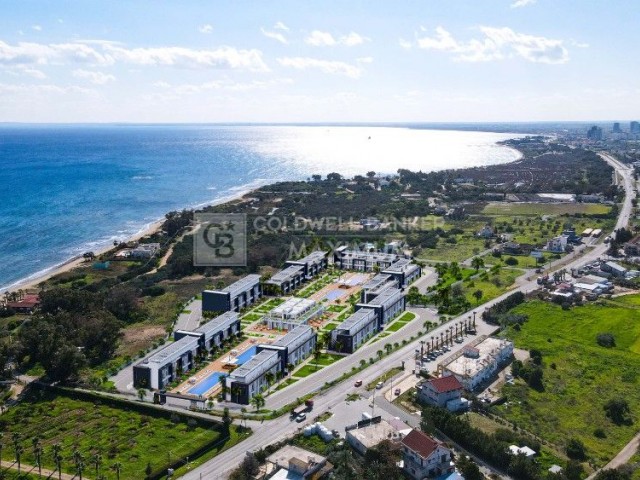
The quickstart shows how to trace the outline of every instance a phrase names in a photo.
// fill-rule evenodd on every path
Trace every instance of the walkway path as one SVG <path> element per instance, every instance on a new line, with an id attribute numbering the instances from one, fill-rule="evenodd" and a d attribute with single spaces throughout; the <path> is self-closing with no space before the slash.
<path id="1" fill-rule="evenodd" d="M 22 462 L 20 470 L 23 473 L 29 473 L 33 475 L 38 475 L 38 468 L 35 466 L 28 465 Z M 48 469 L 42 468 L 42 478 L 59 479 L 58 475 L 56 471 L 52 471 Z M 5 461 L 1 461 L 1 467 L 7 469 L 18 470 L 18 466 L 16 462 Z M 76 479 L 76 475 L 69 475 L 71 474 L 62 473 L 60 478 L 64 480 L 72 480 Z M 83 473 L 83 479 L 87 478 Z"/>

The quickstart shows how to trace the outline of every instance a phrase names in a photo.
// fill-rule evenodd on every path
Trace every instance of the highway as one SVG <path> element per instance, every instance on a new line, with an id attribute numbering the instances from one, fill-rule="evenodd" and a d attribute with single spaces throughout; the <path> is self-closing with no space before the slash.
<path id="1" fill-rule="evenodd" d="M 288 414 L 277 419 L 263 423 L 264 427 L 254 428 L 254 433 L 249 438 L 181 477 L 186 480 L 215 479 L 225 479 L 228 475 L 242 460 L 246 452 L 255 450 L 283 439 L 298 432 L 303 425 L 290 421 Z M 344 372 L 359 364 L 360 360 L 376 356 L 376 351 L 383 348 L 384 344 L 398 342 L 415 335 L 423 328 L 423 323 L 428 318 L 420 318 L 413 321 L 399 331 L 368 347 L 363 347 L 353 354 L 290 386 L 267 397 L 266 408 L 271 409 L 279 408 L 289 403 L 297 397 L 317 390 L 326 382 L 337 378 Z M 477 335 L 489 334 L 496 329 L 480 320 L 480 313 L 518 290 L 527 293 L 538 288 L 535 277 L 526 274 L 518 278 L 513 289 L 473 310 L 453 319 L 396 351 L 357 374 L 357 379 L 362 379 L 364 385 L 375 379 L 382 373 L 404 362 L 407 369 L 414 369 L 414 351 L 420 348 L 420 340 L 428 340 L 432 336 L 438 336 L 456 322 L 460 322 L 472 315 L 473 311 L 477 312 Z M 633 170 L 607 154 L 599 154 L 603 159 L 614 168 L 623 181 L 625 196 L 615 228 L 627 227 L 632 211 L 631 199 L 635 197 L 633 182 Z M 345 381 L 314 397 L 314 410 L 309 418 L 328 410 L 340 409 L 345 402 L 346 394 L 356 391 L 362 394 L 364 390 L 353 388 L 353 378 Z M 594 247 L 589 251 L 582 250 L 571 255 L 568 263 L 564 258 L 549 265 L 546 273 L 562 268 L 577 268 L 604 255 L 609 245 L 602 243 Z M 463 345 L 456 344 L 451 353 Z M 379 407 L 385 409 L 385 402 L 381 402 Z"/>

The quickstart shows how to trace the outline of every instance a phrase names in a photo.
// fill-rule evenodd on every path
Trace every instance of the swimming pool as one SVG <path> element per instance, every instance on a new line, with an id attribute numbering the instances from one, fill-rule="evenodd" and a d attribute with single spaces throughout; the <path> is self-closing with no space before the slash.
<path id="1" fill-rule="evenodd" d="M 254 356 L 256 355 L 257 347 L 253 346 L 241 354 L 237 357 L 237 365 L 239 366 L 245 363 L 249 360 Z"/>
<path id="2" fill-rule="evenodd" d="M 200 382 L 200 383 L 188 390 L 188 393 L 195 395 L 202 395 L 214 387 L 219 382 L 220 378 L 225 373 L 221 372 L 213 372 L 213 373 Z"/>

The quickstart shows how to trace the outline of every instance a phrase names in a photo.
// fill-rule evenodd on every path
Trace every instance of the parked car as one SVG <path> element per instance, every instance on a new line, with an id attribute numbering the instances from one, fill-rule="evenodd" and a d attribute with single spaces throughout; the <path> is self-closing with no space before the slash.
<path id="1" fill-rule="evenodd" d="M 355 387 L 360 387 L 362 384 L 363 383 L 362 380 L 358 379 L 354 384 Z"/>
<path id="2" fill-rule="evenodd" d="M 400 388 L 396 388 L 394 392 L 394 393 L 396 396 L 401 394 L 401 390 Z"/>
<path id="3" fill-rule="evenodd" d="M 296 416 L 296 422 L 300 423 L 306 420 L 306 415 L 305 413 L 301 413 Z"/>
<path id="4" fill-rule="evenodd" d="M 378 382 L 376 385 L 376 389 L 382 389 L 383 385 L 383 382 Z"/>

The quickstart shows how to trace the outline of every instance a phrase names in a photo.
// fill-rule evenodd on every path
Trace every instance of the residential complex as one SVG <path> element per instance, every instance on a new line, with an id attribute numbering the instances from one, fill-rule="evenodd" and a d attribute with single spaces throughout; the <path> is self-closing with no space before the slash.
<path id="1" fill-rule="evenodd" d="M 395 262 L 381 272 L 383 274 L 387 274 L 394 278 L 400 287 L 400 288 L 404 288 L 408 286 L 421 276 L 422 272 L 421 267 L 408 258 L 400 258 Z"/>
<path id="2" fill-rule="evenodd" d="M 371 301 L 383 291 L 390 287 L 398 287 L 398 282 L 395 277 L 384 273 L 379 273 L 364 284 L 361 291 L 361 303 L 367 303 Z"/>
<path id="3" fill-rule="evenodd" d="M 270 377 L 272 375 L 274 380 L 282 365 L 281 358 L 278 352 L 271 350 L 263 350 L 232 372 L 226 380 L 227 392 L 227 400 L 237 403 L 244 404 L 249 404 L 252 397 L 268 388 Z"/>
<path id="4" fill-rule="evenodd" d="M 233 311 L 238 312 L 242 309 L 253 304 L 262 297 L 262 291 L 260 283 L 260 275 L 256 274 L 250 274 L 221 290 L 206 290 L 202 292 L 202 311 L 209 311 L 220 312 Z"/>
<path id="5" fill-rule="evenodd" d="M 310 326 L 304 325 L 299 325 L 275 342 L 271 344 L 262 344 L 257 347 L 257 351 L 270 350 L 278 352 L 280 356 L 282 365 L 282 371 L 288 370 L 289 365 L 293 366 L 297 365 L 312 354 L 315 348 L 317 340 L 317 334 Z"/>
<path id="6" fill-rule="evenodd" d="M 370 272 L 379 269 L 381 270 L 389 267 L 401 257 L 397 254 L 351 250 L 344 246 L 336 249 L 334 256 L 334 264 L 340 269 Z"/>
<path id="7" fill-rule="evenodd" d="M 393 318 L 405 309 L 405 297 L 401 290 L 397 288 L 390 287 L 386 289 L 378 295 L 371 301 L 367 303 L 359 303 L 355 305 L 356 310 L 365 309 L 375 310 L 378 321 L 379 329 L 386 324 Z"/>
<path id="8" fill-rule="evenodd" d="M 209 352 L 224 340 L 240 332 L 240 321 L 236 312 L 228 312 L 208 322 L 193 332 L 180 330 L 176 331 L 174 335 L 175 341 L 169 344 L 160 350 L 146 357 L 139 363 L 133 367 L 133 378 L 135 388 L 141 388 L 162 389 L 178 377 L 181 373 L 191 370 L 194 366 L 196 356 L 200 353 Z"/>
<path id="9" fill-rule="evenodd" d="M 318 250 L 313 252 L 306 256 L 298 260 L 290 260 L 284 263 L 288 266 L 302 266 L 305 279 L 309 280 L 316 276 L 321 271 L 327 268 L 328 263 L 327 252 Z"/>
<path id="10" fill-rule="evenodd" d="M 331 332 L 331 339 L 332 349 L 339 352 L 348 353 L 352 353 L 360 347 L 365 341 L 373 336 L 378 330 L 378 319 L 375 310 L 371 309 L 361 309 L 352 314 Z"/>
<path id="11" fill-rule="evenodd" d="M 279 294 L 287 294 L 298 288 L 302 283 L 311 279 L 328 266 L 327 253 L 323 251 L 315 251 L 310 254 L 298 260 L 290 260 L 285 263 L 285 268 L 276 273 L 270 278 L 263 283 Z"/>
<path id="12" fill-rule="evenodd" d="M 481 336 L 453 355 L 443 360 L 439 367 L 444 375 L 454 375 L 467 391 L 473 391 L 480 385 L 491 378 L 499 369 L 513 355 L 513 343 L 507 340 L 491 337 Z"/>
<path id="13" fill-rule="evenodd" d="M 295 297 L 291 297 L 283 303 L 269 312 L 266 316 L 264 320 L 269 329 L 284 330 L 291 330 L 300 325 L 306 324 L 309 320 L 322 314 L 323 310 L 322 305 L 317 303 L 313 300 Z"/>

